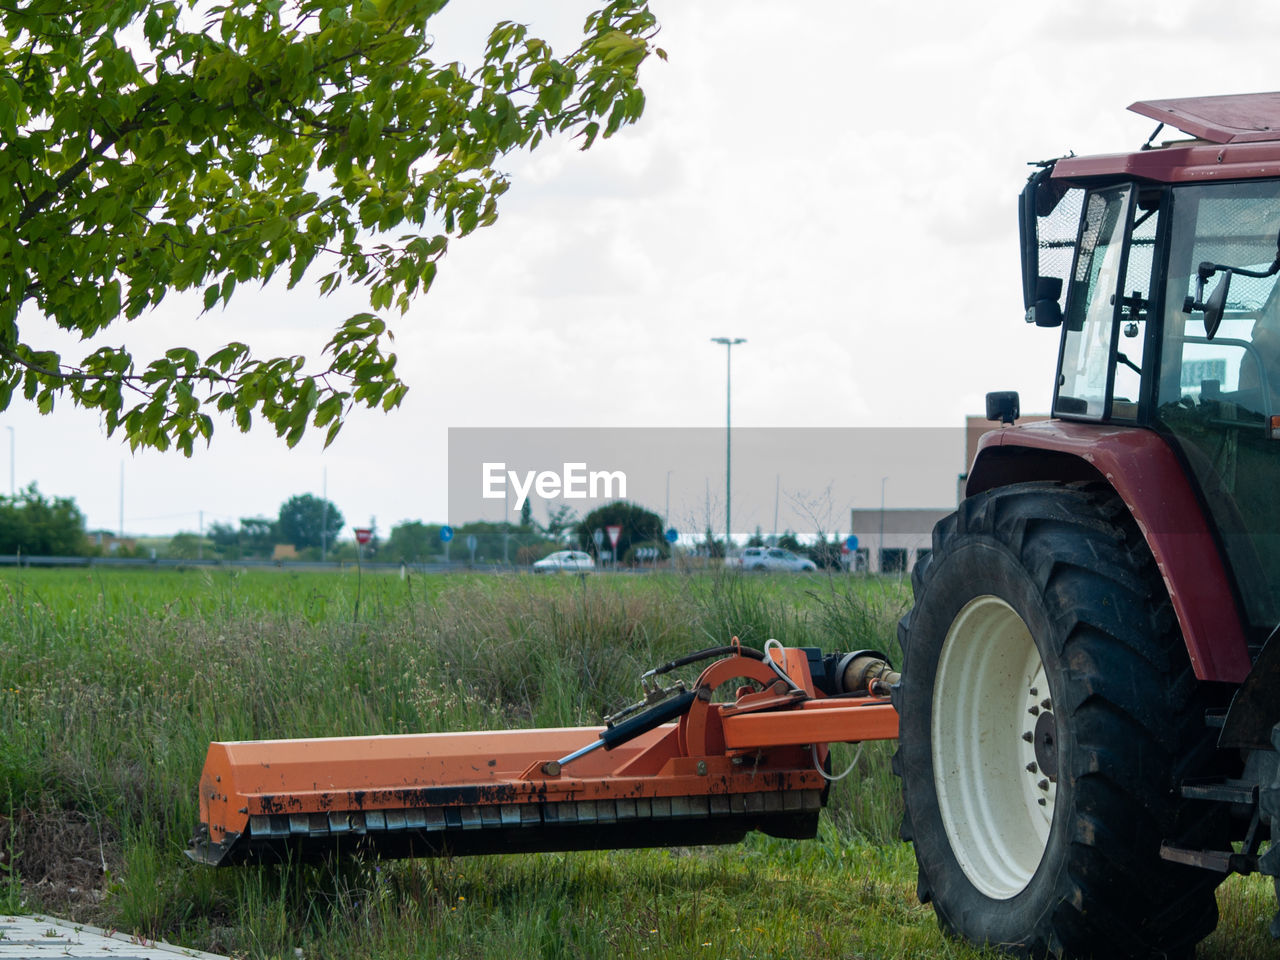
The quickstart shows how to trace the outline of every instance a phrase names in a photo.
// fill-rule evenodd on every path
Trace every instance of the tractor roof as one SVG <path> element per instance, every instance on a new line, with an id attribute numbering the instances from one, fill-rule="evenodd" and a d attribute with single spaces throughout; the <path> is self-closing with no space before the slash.
<path id="1" fill-rule="evenodd" d="M 1199 180 L 1249 179 L 1280 176 L 1280 92 L 1141 101 L 1130 105 L 1130 110 L 1180 130 L 1195 139 L 1172 142 L 1131 153 L 1065 158 L 1057 163 L 1054 174 L 1056 178 L 1085 181 L 1100 178 L 1134 177 L 1160 182 Z"/>
<path id="2" fill-rule="evenodd" d="M 1280 139 L 1280 92 L 1143 101 L 1130 105 L 1129 110 L 1172 126 L 1199 139 L 1218 144 L 1237 143 Z"/>

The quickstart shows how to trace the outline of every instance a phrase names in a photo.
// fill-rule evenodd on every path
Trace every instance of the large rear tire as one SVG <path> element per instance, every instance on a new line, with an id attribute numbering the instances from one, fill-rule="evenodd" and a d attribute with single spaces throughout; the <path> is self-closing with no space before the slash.
<path id="1" fill-rule="evenodd" d="M 1207 803 L 1180 800 L 1177 787 L 1183 777 L 1210 767 L 1214 741 L 1203 723 L 1208 691 L 1194 678 L 1165 590 L 1146 545 L 1122 504 L 1102 485 L 1031 483 L 1005 487 L 968 499 L 934 530 L 933 550 L 913 572 L 914 606 L 899 626 L 905 658 L 899 692 L 900 740 L 893 767 L 902 779 L 906 811 L 901 835 L 916 846 L 919 900 L 932 903 L 943 931 L 1030 957 L 1187 957 L 1216 924 L 1215 875 L 1160 859 L 1162 839 L 1214 845 L 1222 826 Z"/>
<path id="2" fill-rule="evenodd" d="M 1274 754 L 1267 754 L 1263 761 L 1266 777 L 1260 793 L 1260 812 L 1270 829 L 1271 839 L 1268 849 L 1260 859 L 1260 873 L 1272 876 L 1277 899 L 1280 903 L 1280 763 Z M 1280 910 L 1271 919 L 1269 930 L 1273 938 L 1280 939 Z M 1280 754 L 1280 722 L 1272 727 L 1271 740 L 1273 748 Z"/>

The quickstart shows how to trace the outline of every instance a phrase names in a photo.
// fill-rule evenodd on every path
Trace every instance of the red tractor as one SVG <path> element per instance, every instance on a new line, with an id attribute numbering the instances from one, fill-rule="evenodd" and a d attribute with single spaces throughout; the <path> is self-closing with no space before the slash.
<path id="1" fill-rule="evenodd" d="M 900 625 L 903 679 L 893 695 L 901 726 L 895 763 L 907 805 L 901 834 L 916 847 L 919 895 L 950 933 L 1031 956 L 1187 957 L 1217 923 L 1215 888 L 1230 872 L 1280 874 L 1280 845 L 1258 854 L 1280 819 L 1280 638 L 1280 405 L 1280 93 L 1141 102 L 1129 108 L 1191 136 L 1156 144 L 1161 127 L 1138 152 L 1062 159 L 1037 165 L 1019 200 L 1026 321 L 1062 330 L 1051 420 L 1003 428 L 984 437 L 967 479 L 965 500 L 934 530 L 932 551 L 913 572 L 914 606 Z M 1016 393 L 989 394 L 987 416 L 1012 424 L 1019 412 Z"/>
<path id="2" fill-rule="evenodd" d="M 1138 103 L 1131 108 L 1192 136 L 1130 153 L 1041 163 L 1020 197 L 1024 291 L 1028 322 L 1062 329 L 1052 419 L 988 433 L 970 470 L 964 502 L 934 530 L 933 549 L 913 572 L 914 606 L 899 628 L 905 657 L 900 677 L 876 651 L 824 654 L 816 648 L 717 646 L 658 666 L 641 676 L 643 698 L 598 727 L 211 744 L 200 786 L 201 820 L 189 854 L 198 862 L 221 865 L 327 855 L 338 849 L 390 857 L 735 842 L 754 829 L 786 837 L 813 837 L 828 778 L 826 743 L 894 738 L 906 807 L 902 835 L 916 846 L 920 900 L 932 903 L 945 931 L 1033 957 L 1187 957 L 1216 924 L 1215 887 L 1231 872 L 1280 875 L 1280 845 L 1260 854 L 1280 815 L 1280 493 L 1280 332 L 1280 93 Z M 1018 417 L 1016 394 L 989 394 L 988 415 L 1012 424 Z M 696 665 L 703 671 L 689 687 L 672 672 Z"/>

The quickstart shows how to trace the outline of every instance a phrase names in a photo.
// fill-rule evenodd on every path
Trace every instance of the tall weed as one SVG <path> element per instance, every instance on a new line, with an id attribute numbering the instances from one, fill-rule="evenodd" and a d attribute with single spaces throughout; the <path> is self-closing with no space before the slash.
<path id="1" fill-rule="evenodd" d="M 755 956 L 927 956 L 940 944 L 928 912 L 911 905 L 907 865 L 876 851 L 897 849 L 898 791 L 887 769 L 888 747 L 868 744 L 848 778 L 834 785 L 819 840 L 796 843 L 754 837 L 738 848 L 507 857 L 214 871 L 189 865 L 182 854 L 197 819 L 196 785 L 209 741 L 588 724 L 637 697 L 641 672 L 695 649 L 725 644 L 733 635 L 758 648 L 768 639 L 832 649 L 878 648 L 895 657 L 894 625 L 905 598 L 899 586 L 845 578 L 659 574 L 646 577 L 364 576 L 357 618 L 355 576 L 225 571 L 22 571 L 0 574 L 0 787 L 12 797 L 10 819 L 67 821 L 68 859 L 90 860 L 98 882 L 72 885 L 46 870 L 33 876 L 26 855 L 9 856 L 0 884 L 0 909 L 16 899 L 94 923 L 238 955 L 328 957 L 644 957 L 680 954 Z M 849 913 L 899 898 L 908 906 L 869 926 L 849 925 Z M 847 876 L 869 872 L 876 881 L 852 896 Z M 832 762 L 837 772 L 853 758 L 853 748 L 839 748 Z"/>

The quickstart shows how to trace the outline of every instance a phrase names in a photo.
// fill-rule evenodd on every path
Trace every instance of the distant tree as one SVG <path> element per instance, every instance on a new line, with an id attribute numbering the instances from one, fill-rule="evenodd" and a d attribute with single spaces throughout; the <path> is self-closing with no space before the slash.
<path id="1" fill-rule="evenodd" d="M 239 544 L 240 533 L 238 528 L 231 524 L 219 522 L 214 522 L 207 528 L 206 537 L 217 547 L 233 547 Z"/>
<path id="2" fill-rule="evenodd" d="M 165 555 L 170 558 L 182 560 L 194 560 L 202 555 L 202 539 L 198 534 L 190 532 L 181 532 L 171 537 L 165 549 Z"/>
<path id="3" fill-rule="evenodd" d="M 706 556 L 713 558 L 721 558 L 725 556 L 725 545 L 724 541 L 716 538 L 709 524 L 704 531 L 704 539 L 696 545 L 698 552 Z"/>
<path id="4" fill-rule="evenodd" d="M 440 524 L 426 524 L 420 521 L 405 521 L 393 527 L 384 549 L 382 558 L 394 562 L 422 562 L 441 550 L 441 542 L 439 536 L 441 528 Z"/>
<path id="5" fill-rule="evenodd" d="M 89 546 L 86 538 L 84 517 L 72 498 L 45 498 L 34 483 L 14 497 L 0 497 L 0 553 L 9 554 L 20 553 L 41 556 L 77 556 L 85 554 Z"/>
<path id="6" fill-rule="evenodd" d="M 277 539 L 277 521 L 266 517 L 241 517 L 240 522 L 239 539 L 241 556 L 246 557 L 251 556 L 270 557 Z"/>
<path id="7" fill-rule="evenodd" d="M 781 548 L 790 550 L 799 553 L 804 553 L 804 548 L 793 531 L 788 530 L 779 537 L 776 545 Z"/>
<path id="8" fill-rule="evenodd" d="M 657 514 L 629 501 L 615 501 L 589 512 L 576 527 L 576 539 L 581 548 L 594 553 L 596 549 L 593 536 L 594 530 L 604 531 L 607 526 L 616 525 L 621 527 L 615 555 L 619 557 L 625 556 L 634 543 L 663 541 L 662 520 Z M 607 536 L 601 549 L 611 549 Z"/>
<path id="9" fill-rule="evenodd" d="M 332 545 L 337 534 L 345 524 L 342 514 L 332 503 L 310 494 L 302 494 L 290 498 L 280 508 L 276 532 L 284 541 L 301 550 L 311 547 L 321 547 L 323 541 Z"/>
<path id="10" fill-rule="evenodd" d="M 521 507 L 520 516 L 520 527 L 524 530 L 529 530 L 533 528 L 532 511 L 532 506 L 530 500 L 525 499 Z"/>
<path id="11" fill-rule="evenodd" d="M 353 538 L 348 540 L 341 540 L 329 547 L 327 551 L 327 559 L 332 562 L 353 563 L 357 560 L 357 545 Z M 318 558 L 318 551 L 312 551 L 308 556 L 312 558 Z"/>
<path id="12" fill-rule="evenodd" d="M 746 546 L 751 547 L 761 547 L 765 546 L 765 540 L 763 536 L 761 527 L 757 526 L 755 531 L 746 543 Z"/>
<path id="13" fill-rule="evenodd" d="M 550 538 L 559 542 L 563 542 L 572 535 L 579 520 L 576 511 L 566 504 L 562 504 L 548 512 L 548 521 L 544 530 Z"/>
<path id="14" fill-rule="evenodd" d="M 840 569 L 842 565 L 842 544 L 837 534 L 828 541 L 824 535 L 820 534 L 816 540 L 803 548 L 802 553 L 810 558 L 819 569 Z"/>
<path id="15" fill-rule="evenodd" d="M 240 559 L 242 555 L 241 538 L 240 530 L 230 523 L 213 522 L 206 532 L 206 537 L 219 557 L 234 559 Z"/>

